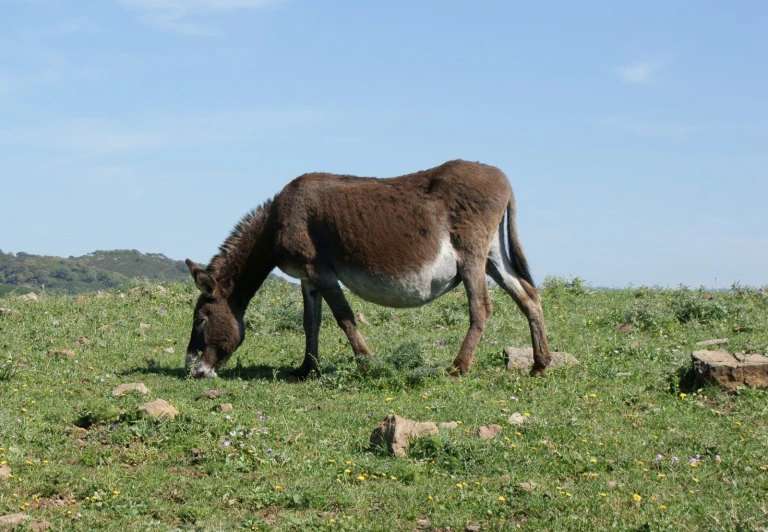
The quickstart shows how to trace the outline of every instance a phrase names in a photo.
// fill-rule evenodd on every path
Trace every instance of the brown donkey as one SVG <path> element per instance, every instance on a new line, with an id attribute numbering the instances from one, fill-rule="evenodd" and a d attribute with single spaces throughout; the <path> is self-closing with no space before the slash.
<path id="1" fill-rule="evenodd" d="M 187 370 L 196 377 L 214 377 L 245 338 L 243 318 L 247 305 L 274 267 L 301 281 L 304 306 L 303 321 L 306 340 L 304 363 L 292 373 L 301 379 L 318 369 L 318 338 L 321 316 L 321 300 L 325 300 L 362 366 L 371 353 L 356 326 L 354 315 L 340 286 L 339 282 L 367 301 L 390 307 L 416 307 L 432 301 L 463 283 L 469 300 L 470 328 L 450 369 L 453 374 L 467 373 L 492 308 L 486 281 L 486 273 L 513 298 L 529 321 L 534 357 L 532 375 L 543 374 L 550 360 L 541 304 L 516 232 L 514 196 L 506 176 L 495 167 L 458 160 L 427 170 L 395 178 L 380 179 L 313 173 L 295 178 L 275 198 L 243 217 L 205 270 L 189 260 L 185 261 L 201 293 L 194 312 L 194 323 L 186 357 Z M 504 215 L 506 211 L 508 247 L 504 241 Z"/>

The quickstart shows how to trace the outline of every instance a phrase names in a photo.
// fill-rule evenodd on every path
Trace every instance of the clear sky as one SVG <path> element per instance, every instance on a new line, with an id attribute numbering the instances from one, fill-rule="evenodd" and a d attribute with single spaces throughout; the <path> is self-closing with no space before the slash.
<path id="1" fill-rule="evenodd" d="M 428 168 L 454 158 L 483 161 L 505 170 L 516 192 L 520 235 L 536 280 L 548 275 L 579 276 L 596 285 L 728 286 L 735 281 L 750 285 L 768 284 L 768 4 L 764 1 L 601 2 L 271 0 L 0 0 L 0 249 L 66 257 L 103 249 L 129 248 L 206 262 L 242 215 L 276 193 L 293 178 L 310 170 L 386 177 Z"/>

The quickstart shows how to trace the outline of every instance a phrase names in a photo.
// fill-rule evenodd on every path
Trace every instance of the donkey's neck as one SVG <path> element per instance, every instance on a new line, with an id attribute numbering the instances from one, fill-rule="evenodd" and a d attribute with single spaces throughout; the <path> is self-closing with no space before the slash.
<path id="1" fill-rule="evenodd" d="M 212 259 L 208 269 L 214 274 L 225 297 L 235 306 L 237 314 L 243 314 L 248 304 L 269 274 L 275 267 L 274 251 L 275 225 L 271 200 L 245 216 L 238 224 L 220 248 L 220 252 Z"/>

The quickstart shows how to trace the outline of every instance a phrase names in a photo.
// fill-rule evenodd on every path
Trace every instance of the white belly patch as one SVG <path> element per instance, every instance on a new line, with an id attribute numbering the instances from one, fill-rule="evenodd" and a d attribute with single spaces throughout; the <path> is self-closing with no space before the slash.
<path id="1" fill-rule="evenodd" d="M 366 300 L 380 305 L 399 308 L 421 306 L 443 295 L 457 286 L 461 280 L 458 274 L 457 257 L 448 237 L 442 241 L 439 252 L 433 261 L 425 265 L 419 270 L 395 277 L 382 277 L 372 276 L 348 267 L 337 268 L 337 273 L 341 282 L 354 293 Z"/>

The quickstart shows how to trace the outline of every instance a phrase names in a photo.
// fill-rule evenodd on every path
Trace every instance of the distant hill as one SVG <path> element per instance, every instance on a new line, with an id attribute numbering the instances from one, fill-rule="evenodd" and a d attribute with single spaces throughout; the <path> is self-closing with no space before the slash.
<path id="1" fill-rule="evenodd" d="M 136 250 L 97 251 L 83 256 L 66 258 L 34 255 L 22 252 L 15 254 L 0 251 L 0 296 L 13 291 L 21 293 L 44 288 L 46 291 L 72 294 L 114 288 L 125 284 L 134 279 L 143 279 L 159 282 L 183 281 L 189 279 L 189 272 L 184 262 L 171 259 L 159 253 L 142 253 Z"/>

